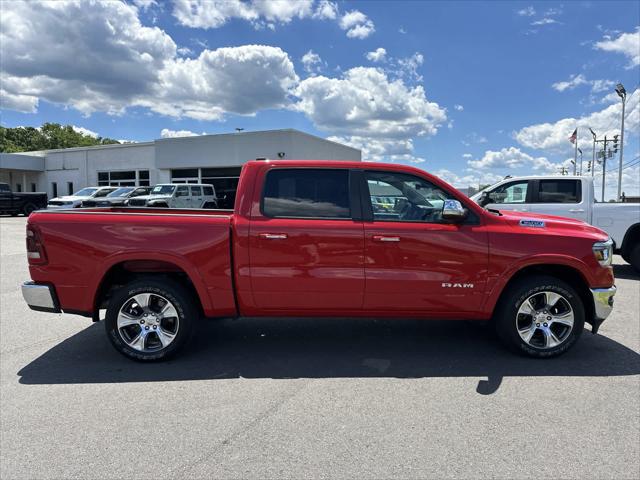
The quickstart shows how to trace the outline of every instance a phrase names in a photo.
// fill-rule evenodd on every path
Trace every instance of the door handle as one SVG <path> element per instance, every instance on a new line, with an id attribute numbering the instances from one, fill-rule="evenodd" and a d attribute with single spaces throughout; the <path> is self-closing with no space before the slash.
<path id="1" fill-rule="evenodd" d="M 395 236 L 374 235 L 373 238 L 374 241 L 383 242 L 400 242 L 400 237 L 396 236 Z"/>
<path id="2" fill-rule="evenodd" d="M 261 233 L 259 236 L 262 238 L 272 240 L 276 240 L 285 239 L 287 238 L 287 234 L 281 233 L 278 234 L 274 233 Z"/>
<path id="3" fill-rule="evenodd" d="M 574 213 L 583 213 L 584 211 L 584 209 L 570 209 L 569 212 Z"/>

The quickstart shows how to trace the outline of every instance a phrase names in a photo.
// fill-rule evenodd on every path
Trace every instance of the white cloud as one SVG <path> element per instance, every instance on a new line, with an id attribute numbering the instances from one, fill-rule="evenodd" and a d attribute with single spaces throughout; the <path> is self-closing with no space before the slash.
<path id="1" fill-rule="evenodd" d="M 339 12 L 337 4 L 333 2 L 326 0 L 321 0 L 318 4 L 312 16 L 314 18 L 322 20 L 335 20 L 337 17 Z"/>
<path id="2" fill-rule="evenodd" d="M 375 50 L 376 51 L 371 51 L 366 54 L 366 58 L 370 61 L 374 62 L 375 63 L 384 62 L 386 59 L 386 53 L 387 55 L 386 49 L 380 47 Z"/>
<path id="3" fill-rule="evenodd" d="M 617 38 L 613 39 L 608 36 L 603 40 L 595 44 L 594 48 L 605 51 L 612 52 L 621 53 L 629 59 L 629 63 L 628 68 L 632 68 L 640 65 L 640 27 L 634 32 L 620 34 Z"/>
<path id="4" fill-rule="evenodd" d="M 16 89 L 12 92 L 8 92 L 0 87 L 0 109 L 7 109 L 27 113 L 36 113 L 39 101 L 38 96 L 19 94 Z"/>
<path id="5" fill-rule="evenodd" d="M 216 120 L 222 118 L 225 112 L 231 112 L 244 115 L 251 115 L 261 109 L 285 107 L 289 102 L 288 95 L 298 82 L 294 67 L 287 53 L 277 47 L 258 45 L 246 45 L 238 47 L 221 48 L 214 50 L 205 50 L 195 59 L 178 59 L 167 64 L 160 74 L 160 81 L 154 96 L 138 102 L 156 112 L 173 116 L 183 116 L 204 120 Z"/>
<path id="6" fill-rule="evenodd" d="M 534 7 L 530 6 L 527 7 L 517 11 L 517 15 L 530 17 L 535 15 L 536 13 Z"/>
<path id="7" fill-rule="evenodd" d="M 412 80 L 419 82 L 423 80 L 423 76 L 418 73 L 418 68 L 424 63 L 424 58 L 422 54 L 416 51 L 412 56 L 404 58 L 397 59 L 397 69 L 396 74 L 401 77 L 405 77 Z"/>
<path id="8" fill-rule="evenodd" d="M 158 5 L 156 0 L 132 0 L 135 5 L 143 10 L 146 10 L 152 6 L 156 6 Z"/>
<path id="9" fill-rule="evenodd" d="M 571 164 L 569 159 L 561 163 L 556 163 L 543 156 L 538 157 L 534 157 L 516 147 L 508 147 L 497 151 L 487 150 L 482 158 L 478 160 L 470 160 L 467 162 L 470 167 L 478 171 L 482 171 L 491 169 L 498 170 L 510 170 L 523 169 L 527 172 L 535 171 L 540 174 L 556 174 L 560 172 L 560 167 L 564 166 L 568 168 Z"/>
<path id="10" fill-rule="evenodd" d="M 170 138 L 187 137 L 194 136 L 205 135 L 205 133 L 200 134 L 187 130 L 173 130 L 165 128 L 161 130 L 161 138 Z"/>
<path id="11" fill-rule="evenodd" d="M 375 27 L 372 21 L 363 13 L 358 10 L 353 10 L 344 14 L 339 21 L 339 25 L 341 29 L 346 31 L 347 37 L 352 38 L 364 39 L 371 35 L 375 31 Z"/>
<path id="12" fill-rule="evenodd" d="M 247 2 L 239 0 L 174 0 L 173 15 L 181 25 L 193 28 L 219 28 L 232 19 L 239 19 L 248 21 L 257 28 L 261 28 L 270 24 L 284 24 L 289 23 L 295 18 L 305 18 L 313 15 L 313 0 L 272 0 L 268 1 L 254 0 Z"/>
<path id="13" fill-rule="evenodd" d="M 399 138 L 435 134 L 438 127 L 446 121 L 446 113 L 438 104 L 427 100 L 423 86 L 409 87 L 400 80 L 390 80 L 385 72 L 376 68 L 356 67 L 345 72 L 342 78 L 330 78 L 319 76 L 306 79 L 300 82 L 295 94 L 301 99 L 295 108 L 308 116 L 318 128 L 340 134 L 360 136 L 375 136 L 389 138 Z"/>
<path id="14" fill-rule="evenodd" d="M 592 113 L 579 118 L 565 118 L 552 123 L 544 123 L 532 125 L 515 132 L 514 137 L 523 147 L 545 150 L 552 152 L 570 154 L 573 148 L 568 138 L 577 126 L 578 128 L 578 146 L 588 152 L 592 145 L 592 137 L 588 129 L 592 128 L 600 138 L 606 135 L 610 137 L 619 132 L 622 103 L 618 101 L 601 110 Z M 638 132 L 640 125 L 640 89 L 636 89 L 632 94 L 628 95 L 625 116 L 625 130 L 627 134 L 627 139 Z"/>
<path id="15" fill-rule="evenodd" d="M 593 93 L 600 93 L 611 89 L 617 82 L 610 80 L 599 79 L 601 80 L 593 80 L 591 83 L 592 86 L 591 89 Z"/>
<path id="16" fill-rule="evenodd" d="M 74 131 L 83 135 L 89 136 L 94 138 L 98 138 L 99 134 L 98 133 L 83 127 L 75 126 L 77 125 L 72 125 L 72 128 Z"/>
<path id="17" fill-rule="evenodd" d="M 461 156 L 466 159 L 470 159 L 474 156 L 473 155 L 469 153 L 466 153 Z"/>
<path id="18" fill-rule="evenodd" d="M 457 104 L 453 106 L 456 111 L 463 111 L 464 109 L 463 105 Z"/>
<path id="19" fill-rule="evenodd" d="M 80 2 L 3 2 L 0 26 L 0 44 L 2 48 L 2 84 L 8 105 L 27 107 L 35 105 L 31 97 L 72 106 L 86 114 L 99 110 L 118 114 L 138 96 L 149 94 L 151 87 L 157 83 L 158 73 L 176 55 L 176 44 L 166 33 L 157 28 L 146 27 L 141 24 L 136 6 L 115 2 L 101 2 L 92 4 L 90 11 Z"/>
<path id="20" fill-rule="evenodd" d="M 504 175 L 496 174 L 492 172 L 483 171 L 479 171 L 472 169 L 467 169 L 467 173 L 463 175 L 460 175 L 447 169 L 439 169 L 430 173 L 442 179 L 457 188 L 466 188 L 470 186 L 477 188 L 478 185 L 493 184 L 503 179 Z"/>
<path id="21" fill-rule="evenodd" d="M 301 59 L 301 61 L 306 72 L 312 75 L 318 74 L 326 64 L 322 60 L 320 56 L 316 53 L 311 50 L 305 53 Z"/>
<path id="22" fill-rule="evenodd" d="M 481 135 L 480 135 L 476 132 L 470 132 L 472 133 L 466 135 L 464 139 L 460 142 L 467 147 L 473 144 L 481 144 L 488 143 L 488 142 L 487 138 Z"/>
<path id="23" fill-rule="evenodd" d="M 532 27 L 533 26 L 540 26 L 554 24 L 559 23 L 558 21 L 552 18 L 548 17 L 545 17 L 538 20 L 531 22 Z"/>
<path id="24" fill-rule="evenodd" d="M 576 75 L 571 75 L 569 81 L 563 81 L 552 84 L 552 88 L 560 92 L 573 89 L 580 85 L 587 84 L 588 82 L 583 74 Z"/>
<path id="25" fill-rule="evenodd" d="M 446 112 L 436 103 L 428 101 L 422 86 L 408 87 L 401 79 L 391 80 L 382 69 L 358 67 L 345 72 L 342 78 L 330 78 L 323 76 L 310 77 L 302 81 L 296 90 L 296 95 L 301 99 L 294 108 L 304 113 L 312 120 L 316 127 L 334 134 L 332 138 L 364 150 L 365 158 L 376 160 L 403 161 L 418 163 L 425 159 L 415 156 L 412 137 L 428 135 L 434 135 L 439 127 L 446 122 Z"/>

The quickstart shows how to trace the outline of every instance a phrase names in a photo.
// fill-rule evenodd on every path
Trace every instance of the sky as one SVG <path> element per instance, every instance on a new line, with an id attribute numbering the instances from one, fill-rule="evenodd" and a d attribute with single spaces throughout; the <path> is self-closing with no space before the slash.
<path id="1" fill-rule="evenodd" d="M 619 135 L 622 103 L 613 88 L 621 81 L 627 90 L 622 189 L 629 195 L 640 195 L 640 3 L 635 1 L 490 2 L 275 0 L 216 0 L 39 1 L 1 0 L 0 9 L 0 122 L 4 127 L 38 126 L 47 121 L 69 124 L 86 133 L 128 141 L 146 141 L 163 137 L 286 128 L 294 128 L 363 149 L 363 160 L 395 162 L 420 167 L 460 187 L 492 183 L 506 176 L 559 174 L 563 166 L 573 172 L 574 147 L 567 139 L 577 127 L 584 172 L 592 155 L 591 127 L 599 137 Z M 616 194 L 618 155 L 608 161 L 606 180 L 608 199 Z M 601 165 L 596 166 L 596 178 L 601 182 Z"/>

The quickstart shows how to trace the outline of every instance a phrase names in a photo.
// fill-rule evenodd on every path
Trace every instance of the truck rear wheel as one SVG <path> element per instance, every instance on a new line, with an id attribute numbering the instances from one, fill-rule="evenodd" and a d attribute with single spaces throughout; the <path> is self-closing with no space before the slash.
<path id="1" fill-rule="evenodd" d="M 31 213 L 37 209 L 37 208 L 34 204 L 30 203 L 27 203 L 23 208 L 23 210 L 22 211 L 24 215 L 28 217 Z"/>
<path id="2" fill-rule="evenodd" d="M 105 322 L 107 335 L 113 346 L 122 354 L 132 359 L 142 361 L 155 361 L 167 359 L 181 349 L 190 339 L 194 324 L 199 316 L 192 297 L 182 286 L 168 279 L 145 278 L 131 282 L 114 295 L 108 305 Z"/>
<path id="3" fill-rule="evenodd" d="M 560 355 L 569 350 L 579 338 L 584 328 L 585 310 L 581 299 L 574 289 L 566 283 L 556 278 L 548 276 L 537 275 L 524 278 L 511 285 L 505 293 L 496 311 L 495 324 L 498 336 L 512 350 L 534 358 L 547 358 Z"/>

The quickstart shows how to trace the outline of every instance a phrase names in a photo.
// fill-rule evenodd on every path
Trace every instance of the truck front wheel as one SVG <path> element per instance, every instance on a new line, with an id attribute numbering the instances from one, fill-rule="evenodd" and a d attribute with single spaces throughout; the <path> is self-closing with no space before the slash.
<path id="1" fill-rule="evenodd" d="M 195 323 L 198 317 L 198 313 L 191 295 L 183 287 L 169 279 L 144 278 L 130 283 L 118 291 L 109 302 L 106 315 L 105 326 L 108 338 L 117 351 L 129 358 L 141 361 L 154 361 L 163 360 L 173 355 L 189 341 Z"/>
<path id="2" fill-rule="evenodd" d="M 574 289 L 566 283 L 554 277 L 537 275 L 520 279 L 510 286 L 503 296 L 496 311 L 495 324 L 498 336 L 511 349 L 531 357 L 544 358 L 557 356 L 569 350 L 576 342 L 584 329 L 585 311 L 582 301 Z"/>
<path id="3" fill-rule="evenodd" d="M 638 244 L 633 247 L 630 252 L 629 255 L 628 261 L 635 270 L 640 273 L 640 244 Z"/>

